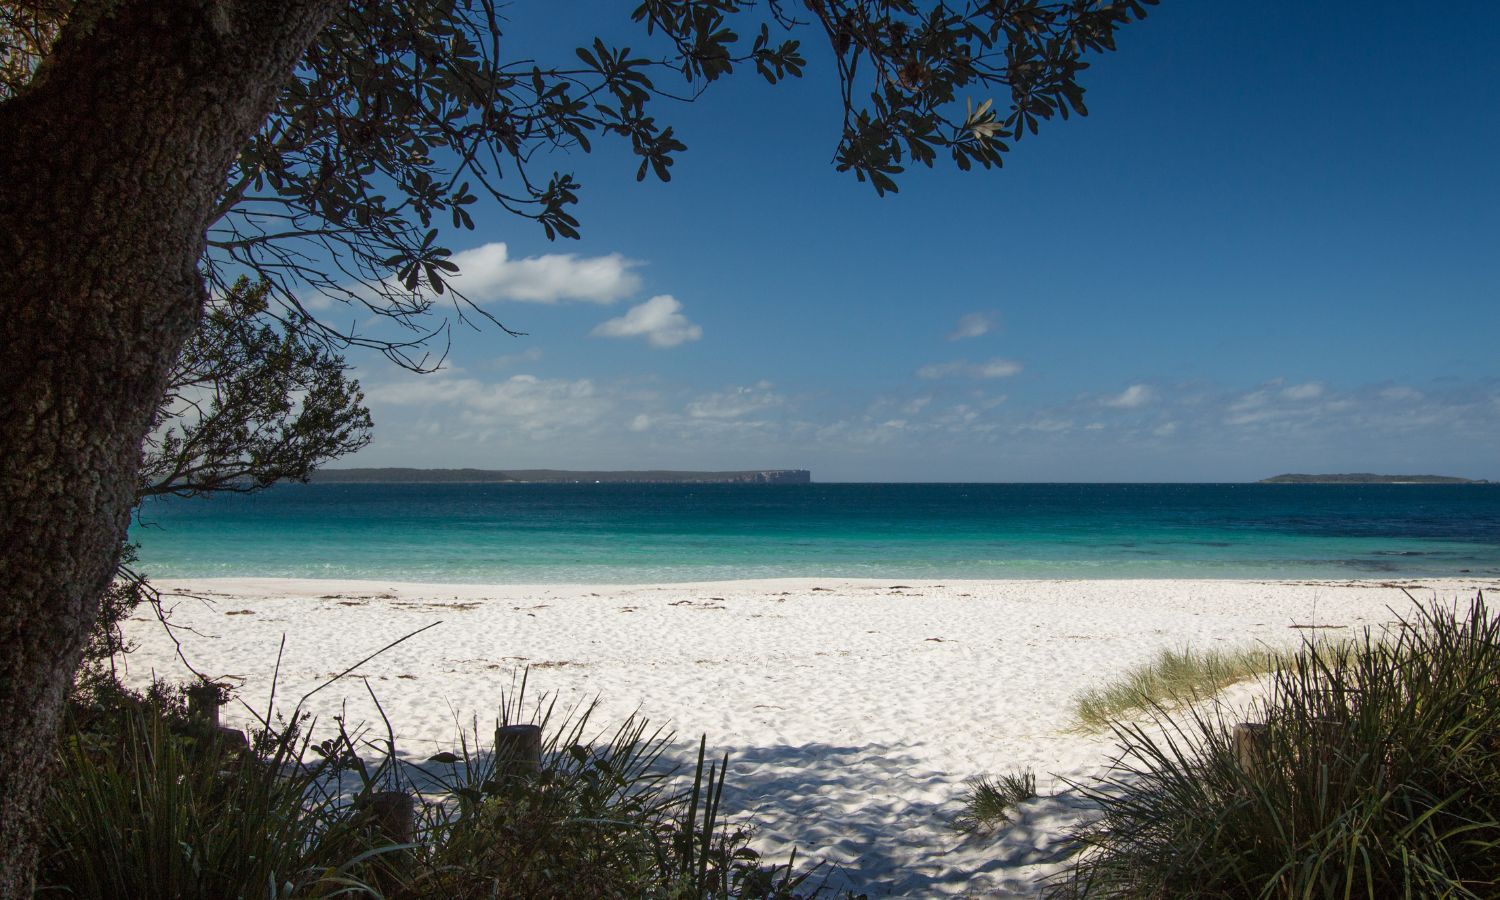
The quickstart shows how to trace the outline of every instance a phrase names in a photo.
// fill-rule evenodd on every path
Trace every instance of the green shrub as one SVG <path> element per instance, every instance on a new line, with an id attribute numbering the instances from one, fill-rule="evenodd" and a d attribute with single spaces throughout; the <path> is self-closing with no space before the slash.
<path id="1" fill-rule="evenodd" d="M 1102 808 L 1102 819 L 1077 835 L 1085 847 L 1058 895 L 1127 898 L 1295 898 L 1500 897 L 1500 625 L 1479 596 L 1464 614 L 1431 603 L 1384 640 L 1366 632 L 1362 641 L 1334 646 L 1309 645 L 1275 671 L 1260 740 L 1237 747 L 1230 724 L 1218 713 L 1197 712 L 1164 721 L 1161 734 L 1138 725 L 1115 725 L 1124 755 L 1104 783 L 1084 790 Z"/>
<path id="2" fill-rule="evenodd" d="M 355 876 L 369 860 L 369 842 L 349 808 L 319 789 L 320 769 L 297 764 L 303 746 L 293 729 L 261 740 L 258 756 L 187 720 L 179 693 L 157 687 L 146 699 L 119 693 L 111 707 L 92 708 L 85 728 L 75 719 L 62 745 L 57 776 L 48 799 L 37 895 L 79 898 L 249 898 L 326 896 L 361 884 Z"/>
<path id="3" fill-rule="evenodd" d="M 1036 782 L 1034 770 L 1029 769 L 1019 772 L 1009 773 L 999 777 L 983 776 L 969 780 L 961 797 L 963 811 L 953 820 L 953 828 L 962 833 L 990 832 L 1007 823 L 1014 807 L 1036 797 Z"/>
<path id="4" fill-rule="evenodd" d="M 138 695 L 107 679 L 75 696 L 57 777 L 49 799 L 38 895 L 89 898 L 207 898 L 386 897 L 419 900 L 478 898 L 765 898 L 783 900 L 820 893 L 801 891 L 810 871 L 795 864 L 769 865 L 749 846 L 750 830 L 725 818 L 721 805 L 728 760 L 710 761 L 702 740 L 691 779 L 666 757 L 672 735 L 635 717 L 602 735 L 589 732 L 593 706 L 555 717 L 552 703 L 541 703 L 524 718 L 542 727 L 546 738 L 539 770 L 530 770 L 466 735 L 457 753 L 429 763 L 415 841 L 399 845 L 375 828 L 368 801 L 379 791 L 414 791 L 409 763 L 398 762 L 389 723 L 382 740 L 339 724 L 334 737 L 315 743 L 301 734 L 306 719 L 258 733 L 251 749 L 234 743 L 189 714 L 185 689 L 158 684 Z M 522 721 L 525 681 L 501 710 L 500 726 Z"/>
<path id="5" fill-rule="evenodd" d="M 554 706 L 547 702 L 524 714 L 524 681 L 521 690 L 503 703 L 497 728 L 525 720 L 542 726 L 545 739 L 540 768 L 533 772 L 482 747 L 476 731 L 462 740 L 457 758 L 434 769 L 446 800 L 425 807 L 422 841 L 405 892 L 423 898 L 694 898 L 794 898 L 809 872 L 796 872 L 795 859 L 784 865 L 768 865 L 749 846 L 749 831 L 726 822 L 720 812 L 727 762 L 707 762 L 702 741 L 690 787 L 678 777 L 680 769 L 664 758 L 673 736 L 634 716 L 608 734 L 590 735 L 591 704 L 554 722 Z"/>

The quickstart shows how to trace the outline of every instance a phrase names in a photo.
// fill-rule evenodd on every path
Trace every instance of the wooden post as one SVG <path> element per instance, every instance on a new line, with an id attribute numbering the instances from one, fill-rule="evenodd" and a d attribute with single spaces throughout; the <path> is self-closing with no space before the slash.
<path id="1" fill-rule="evenodd" d="M 394 844 L 409 844 L 414 842 L 415 830 L 415 814 L 411 796 L 403 791 L 382 791 L 370 794 L 365 804 L 367 815 L 379 834 Z"/>
<path id="2" fill-rule="evenodd" d="M 201 725 L 208 734 L 231 750 L 248 754 L 249 744 L 247 736 L 239 729 L 223 725 L 221 721 L 221 711 L 227 686 L 219 683 L 201 681 L 188 687 L 186 691 L 190 717 Z"/>
<path id="3" fill-rule="evenodd" d="M 1238 764 L 1242 772 L 1252 777 L 1260 774 L 1265 764 L 1267 736 L 1267 726 L 1263 723 L 1241 723 L 1235 725 L 1232 733 L 1234 750 Z"/>
<path id="4" fill-rule="evenodd" d="M 220 712 L 223 700 L 223 687 L 215 683 L 203 681 L 189 687 L 186 691 L 190 716 L 205 725 L 211 730 L 217 730 L 220 726 Z"/>
<path id="5" fill-rule="evenodd" d="M 409 845 L 415 843 L 415 814 L 412 796 L 401 790 L 372 792 L 357 804 L 365 824 L 381 839 L 393 845 Z M 404 850 L 382 853 L 375 857 L 375 869 L 371 874 L 372 884 L 379 892 L 389 896 L 398 893 L 405 880 L 405 872 L 410 861 L 409 851 Z"/>
<path id="6" fill-rule="evenodd" d="M 497 728 L 495 742 L 495 762 L 497 772 L 533 774 L 540 770 L 542 739 L 542 730 L 540 725 L 516 724 Z"/>

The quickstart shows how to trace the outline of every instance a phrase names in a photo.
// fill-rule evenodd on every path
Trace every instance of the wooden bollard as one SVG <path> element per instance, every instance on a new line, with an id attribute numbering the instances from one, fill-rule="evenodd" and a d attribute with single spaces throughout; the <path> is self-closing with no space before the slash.
<path id="1" fill-rule="evenodd" d="M 190 718 L 198 723 L 213 738 L 232 751 L 249 752 L 249 740 L 243 731 L 221 724 L 221 711 L 227 686 L 217 683 L 201 681 L 186 689 Z"/>
<path id="2" fill-rule="evenodd" d="M 415 813 L 411 796 L 403 791 L 382 791 L 370 794 L 364 804 L 369 820 L 379 834 L 394 844 L 409 844 L 414 842 L 415 830 Z"/>
<path id="3" fill-rule="evenodd" d="M 495 766 L 497 771 L 502 772 L 534 774 L 540 770 L 542 742 L 542 730 L 540 725 L 518 724 L 502 726 L 496 729 L 495 744 Z"/>
<path id="4" fill-rule="evenodd" d="M 1232 734 L 1234 751 L 1239 767 L 1244 774 L 1252 777 L 1261 774 L 1265 764 L 1267 743 L 1267 725 L 1263 723 L 1241 723 L 1234 726 Z"/>
<path id="5" fill-rule="evenodd" d="M 186 691 L 190 716 L 212 730 L 217 730 L 220 726 L 220 712 L 223 700 L 223 689 L 221 685 L 205 681 L 190 686 Z"/>

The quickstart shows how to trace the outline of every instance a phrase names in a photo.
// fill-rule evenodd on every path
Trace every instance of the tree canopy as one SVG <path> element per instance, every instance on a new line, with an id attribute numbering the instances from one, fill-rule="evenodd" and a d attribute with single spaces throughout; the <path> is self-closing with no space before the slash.
<path id="1" fill-rule="evenodd" d="M 304 481 L 316 466 L 367 445 L 372 424 L 358 382 L 349 377 L 345 360 L 318 342 L 308 340 L 306 328 L 284 328 L 268 316 L 268 283 L 253 284 L 243 277 L 222 297 L 213 300 L 173 368 L 143 448 L 138 497 L 169 495 L 186 497 L 218 492 L 249 492 L 286 479 Z"/>
<path id="2" fill-rule="evenodd" d="M 271 283 L 269 313 L 330 343 L 376 347 L 407 368 L 434 367 L 430 341 L 449 320 L 425 316 L 442 297 L 457 320 L 494 318 L 447 287 L 455 268 L 443 233 L 472 229 L 475 204 L 489 202 L 538 224 L 548 238 L 578 238 L 580 185 L 557 167 L 557 151 L 591 151 L 598 140 L 623 140 L 640 160 L 634 177 L 667 180 L 684 142 L 660 116 L 672 101 L 697 99 L 717 80 L 748 69 L 771 84 L 801 76 L 808 64 L 833 65 L 843 120 L 832 163 L 880 193 L 895 191 L 906 167 L 947 161 L 962 170 L 1000 166 L 1005 152 L 1049 119 L 1087 113 L 1080 76 L 1089 54 L 1115 48 L 1115 33 L 1157 0 L 970 0 L 960 3 L 907 0 L 642 0 L 630 13 L 641 41 L 624 47 L 581 34 L 574 54 L 564 61 L 516 58 L 507 53 L 509 22 L 497 0 L 392 0 L 342 5 L 305 53 L 264 124 L 237 156 L 215 205 L 201 269 L 220 295 L 245 271 Z M 0 100 L 23 93 L 58 32 L 82 6 L 66 0 L 27 0 L 6 5 L 0 19 Z M 308 314 L 311 297 L 350 301 L 406 327 L 406 339 L 377 338 Z M 803 40 L 825 44 L 825 58 L 809 62 Z"/>

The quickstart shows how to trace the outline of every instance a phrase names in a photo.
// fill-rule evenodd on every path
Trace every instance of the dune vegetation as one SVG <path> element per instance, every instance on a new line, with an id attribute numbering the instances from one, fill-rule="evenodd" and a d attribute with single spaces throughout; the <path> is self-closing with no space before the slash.
<path id="1" fill-rule="evenodd" d="M 1054 886 L 1056 896 L 1126 898 L 1284 898 L 1493 897 L 1500 893 L 1500 623 L 1480 595 L 1466 610 L 1431 602 L 1387 633 L 1368 632 L 1358 642 L 1310 643 L 1276 665 L 1261 722 L 1239 727 L 1221 710 L 1197 706 L 1174 715 L 1158 710 L 1152 722 L 1112 724 L 1123 754 L 1102 782 L 1081 787 L 1103 815 L 1076 835 L 1083 851 L 1066 879 Z"/>
<path id="2" fill-rule="evenodd" d="M 407 898 L 798 898 L 826 894 L 809 879 L 817 870 L 796 862 L 769 863 L 750 847 L 751 827 L 728 816 L 720 804 L 730 760 L 710 758 L 702 741 L 695 762 L 671 759 L 672 734 L 637 717 L 604 729 L 592 722 L 592 706 L 559 714 L 550 702 L 526 703 L 524 685 L 502 704 L 493 741 L 477 726 L 450 751 L 417 764 L 399 759 L 391 732 L 351 731 L 340 721 L 331 737 L 314 743 L 307 717 L 264 726 L 246 747 L 193 710 L 186 690 L 159 684 L 138 694 L 105 679 L 75 694 L 55 782 L 48 798 L 37 897 L 226 898 L 376 897 Z M 517 721 L 541 728 L 540 754 L 517 756 L 500 736 Z"/>
<path id="3" fill-rule="evenodd" d="M 1273 671 L 1282 658 L 1276 653 L 1263 648 L 1244 648 L 1233 650 L 1198 650 L 1190 648 L 1164 648 L 1148 661 L 1128 670 L 1117 680 L 1105 686 L 1081 692 L 1075 700 L 1075 715 L 1081 726 L 1089 730 L 1104 730 L 1114 723 L 1166 708 L 1176 707 L 1209 698 L 1225 687 Z"/>

